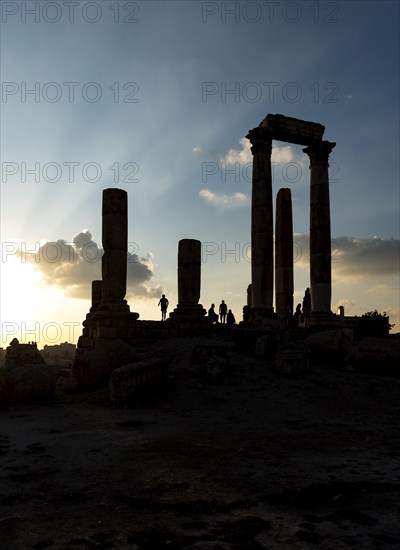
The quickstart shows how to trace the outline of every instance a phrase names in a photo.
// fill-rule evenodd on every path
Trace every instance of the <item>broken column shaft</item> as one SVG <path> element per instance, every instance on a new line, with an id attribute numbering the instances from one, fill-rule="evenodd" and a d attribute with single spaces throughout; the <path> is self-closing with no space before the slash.
<path id="1" fill-rule="evenodd" d="M 102 259 L 102 277 L 103 281 L 102 292 L 102 301 L 113 300 L 123 300 L 126 293 L 127 269 L 127 192 L 121 189 L 115 188 L 103 189 L 102 224 L 102 238 L 104 253 Z"/>

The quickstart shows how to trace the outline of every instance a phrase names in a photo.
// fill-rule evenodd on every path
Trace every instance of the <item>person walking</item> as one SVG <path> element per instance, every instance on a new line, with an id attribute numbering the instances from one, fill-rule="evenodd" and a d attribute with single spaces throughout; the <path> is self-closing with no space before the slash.
<path id="1" fill-rule="evenodd" d="M 165 294 L 162 294 L 162 296 L 159 301 L 158 306 L 161 306 L 162 321 L 165 321 L 166 319 L 166 315 L 169 303 L 168 299 L 165 296 Z"/>

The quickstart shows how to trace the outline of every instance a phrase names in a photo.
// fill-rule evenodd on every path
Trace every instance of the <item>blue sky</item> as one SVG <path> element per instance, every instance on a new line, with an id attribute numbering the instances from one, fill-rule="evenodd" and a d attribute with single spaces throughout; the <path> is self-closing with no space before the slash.
<path id="1" fill-rule="evenodd" d="M 1 30 L 1 154 L 2 342 L 15 334 L 21 338 L 21 323 L 41 333 L 27 339 L 45 340 L 42 327 L 48 323 L 81 322 L 89 307 L 90 281 L 100 276 L 100 264 L 82 257 L 82 246 L 101 247 L 101 190 L 115 185 L 129 191 L 129 250 L 139 256 L 129 267 L 129 302 L 142 318 L 158 318 L 157 297 L 164 290 L 174 308 L 177 300 L 176 275 L 177 242 L 182 238 L 197 238 L 203 242 L 202 302 L 206 307 L 224 298 L 239 319 L 250 279 L 248 248 L 250 237 L 251 154 L 244 136 L 270 112 L 322 123 L 326 126 L 324 138 L 338 143 L 331 155 L 331 209 L 333 245 L 333 308 L 343 303 L 348 314 L 360 314 L 372 309 L 388 311 L 398 330 L 399 174 L 399 7 L 398 2 L 230 2 L 170 1 L 118 2 L 94 2 L 26 2 L 27 14 L 22 2 L 3 2 Z M 309 175 L 307 159 L 300 147 L 274 141 L 274 197 L 281 186 L 292 188 L 295 241 L 300 252 L 295 268 L 295 302 L 300 301 L 308 280 Z M 39 255 L 44 242 L 66 242 L 53 249 L 63 251 L 57 263 Z M 36 167 L 39 175 L 22 173 Z M 8 288 L 17 281 L 20 290 Z M 38 254 L 24 255 L 25 248 Z M 24 92 L 34 88 L 37 95 Z"/>

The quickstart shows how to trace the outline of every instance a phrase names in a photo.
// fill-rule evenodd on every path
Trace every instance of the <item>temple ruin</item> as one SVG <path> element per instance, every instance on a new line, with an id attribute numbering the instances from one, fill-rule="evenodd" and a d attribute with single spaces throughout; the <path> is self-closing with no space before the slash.
<path id="1" fill-rule="evenodd" d="M 252 145 L 253 165 L 251 224 L 252 257 L 251 264 L 251 285 L 247 288 L 245 326 L 251 317 L 281 321 L 293 310 L 294 281 L 293 276 L 293 229 L 291 189 L 279 189 L 276 200 L 275 255 L 274 261 L 274 236 L 271 156 L 273 139 L 306 146 L 303 150 L 310 158 L 310 282 L 312 306 L 312 327 L 317 330 L 337 326 L 339 318 L 331 312 L 331 246 L 328 159 L 335 143 L 323 141 L 324 125 L 278 115 L 269 114 L 257 127 L 249 131 L 247 136 Z M 164 336 L 180 336 L 209 333 L 212 325 L 203 306 L 199 303 L 201 286 L 201 241 L 193 239 L 181 239 L 178 245 L 178 304 L 165 323 L 138 320 L 140 314 L 131 312 L 126 300 L 128 225 L 127 192 L 121 189 L 110 188 L 103 191 L 102 217 L 102 240 L 104 252 L 102 259 L 102 280 L 92 282 L 92 305 L 83 324 L 83 333 L 79 339 L 73 370 L 77 383 L 92 384 L 107 378 L 114 369 L 134 361 L 136 344 Z M 273 307 L 274 289 L 275 293 L 275 313 Z"/>
<path id="2" fill-rule="evenodd" d="M 331 310 L 331 242 L 328 163 L 329 156 L 336 143 L 322 140 L 325 128 L 320 124 L 279 115 L 268 114 L 259 126 L 249 131 L 247 137 L 252 144 L 253 164 L 251 228 L 252 251 L 251 276 L 253 309 L 261 316 L 273 316 L 274 259 L 273 254 L 273 212 L 271 156 L 273 139 L 306 146 L 303 150 L 310 158 L 310 282 L 312 306 L 312 326 L 328 327 L 335 325 L 335 317 Z M 279 315 L 288 304 L 282 305 L 281 300 L 289 300 L 282 295 L 289 292 L 290 282 L 290 266 L 286 265 L 289 260 L 286 244 L 283 253 L 280 239 L 276 254 L 276 276 L 280 277 L 276 284 L 277 299 L 276 308 Z M 282 226 L 281 217 L 284 216 L 283 225 L 290 222 L 291 212 L 279 203 L 279 219 L 278 232 Z"/>

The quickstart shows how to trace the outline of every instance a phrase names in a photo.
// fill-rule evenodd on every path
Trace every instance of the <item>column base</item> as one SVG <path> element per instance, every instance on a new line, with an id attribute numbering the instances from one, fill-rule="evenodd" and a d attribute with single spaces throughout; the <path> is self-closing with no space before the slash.
<path id="1" fill-rule="evenodd" d="M 206 311 L 201 304 L 178 304 L 174 311 L 170 313 L 170 319 L 175 320 L 198 320 L 202 318 L 206 315 Z"/>
<path id="2" fill-rule="evenodd" d="M 324 312 L 311 312 L 310 317 L 310 323 L 311 327 L 319 328 L 324 329 L 336 328 L 341 326 L 340 319 L 338 316 L 330 311 Z"/>
<path id="3" fill-rule="evenodd" d="M 253 315 L 261 317 L 270 318 L 276 319 L 278 317 L 276 313 L 275 314 L 274 309 L 273 307 L 263 306 L 253 306 L 251 310 Z"/>

